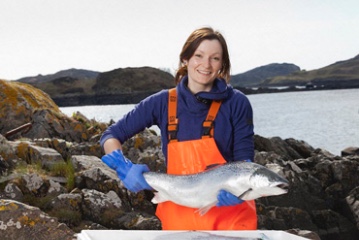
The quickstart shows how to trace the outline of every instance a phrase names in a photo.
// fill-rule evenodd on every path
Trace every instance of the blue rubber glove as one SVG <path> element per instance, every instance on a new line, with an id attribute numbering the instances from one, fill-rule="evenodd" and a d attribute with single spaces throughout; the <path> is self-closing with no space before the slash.
<path id="1" fill-rule="evenodd" d="M 226 206 L 232 206 L 243 203 L 244 201 L 240 199 L 231 193 L 225 190 L 220 190 L 219 194 L 217 196 L 218 202 L 216 205 L 217 207 Z"/>
<path id="2" fill-rule="evenodd" d="M 122 181 L 125 187 L 129 190 L 133 192 L 138 192 L 145 189 L 152 190 L 151 186 L 147 183 L 143 176 L 143 172 L 147 172 L 150 170 L 146 164 L 133 164 L 129 159 L 125 158 L 121 150 L 116 150 L 102 157 L 101 160 L 108 166 L 112 169 L 116 171 L 118 176 Z"/>

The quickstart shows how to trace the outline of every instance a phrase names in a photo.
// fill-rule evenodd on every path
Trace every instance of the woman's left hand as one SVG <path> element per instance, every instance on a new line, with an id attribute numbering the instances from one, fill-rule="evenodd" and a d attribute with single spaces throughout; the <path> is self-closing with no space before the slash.
<path id="1" fill-rule="evenodd" d="M 232 206 L 243 203 L 244 201 L 239 198 L 231 193 L 225 190 L 220 190 L 219 194 L 217 196 L 218 202 L 216 205 L 217 207 L 224 206 Z"/>

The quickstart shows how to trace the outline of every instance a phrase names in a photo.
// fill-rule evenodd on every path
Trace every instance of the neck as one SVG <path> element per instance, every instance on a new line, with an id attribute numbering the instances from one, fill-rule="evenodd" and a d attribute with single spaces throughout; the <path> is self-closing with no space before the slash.
<path id="1" fill-rule="evenodd" d="M 205 85 L 195 84 L 188 82 L 187 86 L 189 90 L 190 90 L 192 94 L 195 94 L 199 92 L 210 92 L 212 88 L 213 84 Z"/>

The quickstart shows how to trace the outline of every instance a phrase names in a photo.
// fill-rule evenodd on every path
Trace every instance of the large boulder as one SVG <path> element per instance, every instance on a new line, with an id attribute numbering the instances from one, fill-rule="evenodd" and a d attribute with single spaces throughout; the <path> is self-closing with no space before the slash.
<path id="1" fill-rule="evenodd" d="M 84 125 L 78 121 L 68 117 L 60 111 L 58 107 L 48 95 L 42 91 L 28 84 L 17 82 L 0 80 L 0 133 L 4 135 L 10 131 L 29 123 L 31 124 L 31 129 L 26 132 L 19 132 L 6 136 L 9 139 L 15 139 L 21 137 L 21 136 L 33 139 L 36 138 L 47 138 L 56 137 L 75 142 L 81 142 L 89 139 L 89 135 Z"/>
<path id="2" fill-rule="evenodd" d="M 74 232 L 66 225 L 60 222 L 55 218 L 50 216 L 36 207 L 34 207 L 12 200 L 0 199 L 0 234 L 3 239 L 11 239 L 24 240 L 31 239 L 46 240 L 50 239 L 57 240 L 70 240 L 74 239 Z"/>

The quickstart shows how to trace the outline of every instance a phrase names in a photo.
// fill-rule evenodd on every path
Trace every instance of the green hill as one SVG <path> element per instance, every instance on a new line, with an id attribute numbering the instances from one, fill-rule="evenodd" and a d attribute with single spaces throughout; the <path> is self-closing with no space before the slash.
<path id="1" fill-rule="evenodd" d="M 284 76 L 290 74 L 294 72 L 300 71 L 299 67 L 293 64 L 283 63 L 281 64 L 277 63 L 274 63 L 258 67 L 243 73 L 231 76 L 231 85 L 235 87 L 254 87 L 259 86 L 262 82 L 271 77 L 280 76 Z"/>
<path id="2" fill-rule="evenodd" d="M 261 85 L 264 86 L 288 86 L 314 84 L 312 85 L 332 87 L 338 88 L 343 87 L 355 86 L 359 87 L 359 54 L 357 56 L 351 59 L 337 62 L 328 66 L 315 70 L 294 72 L 288 75 L 284 76 L 278 76 L 270 78 L 264 81 Z"/>
<path id="3" fill-rule="evenodd" d="M 64 70 L 53 74 L 22 78 L 16 81 L 28 83 L 47 93 L 53 99 L 55 103 L 61 106 L 93 105 L 110 104 L 121 104 L 136 103 L 149 95 L 162 89 L 170 88 L 174 86 L 174 77 L 170 74 L 161 70 L 149 67 L 142 67 L 140 68 L 121 68 L 106 72 L 101 73 L 87 70 L 75 69 Z"/>

